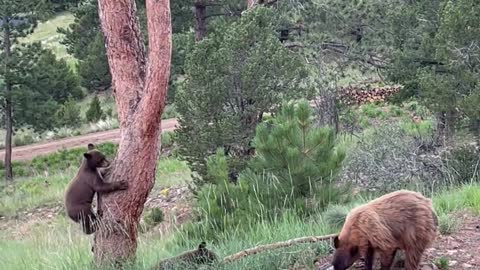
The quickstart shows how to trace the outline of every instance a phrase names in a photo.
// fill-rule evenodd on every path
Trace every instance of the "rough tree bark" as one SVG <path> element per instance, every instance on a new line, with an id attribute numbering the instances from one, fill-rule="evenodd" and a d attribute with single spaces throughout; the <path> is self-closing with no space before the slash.
<path id="1" fill-rule="evenodd" d="M 7 182 L 13 181 L 12 163 L 12 137 L 13 133 L 12 112 L 12 107 L 11 94 L 12 86 L 10 81 L 6 78 L 5 83 L 4 103 L 5 121 L 5 127 L 6 131 L 5 140 L 5 154 L 4 158 L 5 172 L 5 178 Z M 10 26 L 9 25 L 8 16 L 3 19 L 4 26 L 3 27 L 3 41 L 5 60 L 4 58 L 5 64 L 4 65 L 5 71 L 4 75 L 9 73 L 9 64 L 8 64 L 11 54 Z"/>
<path id="2" fill-rule="evenodd" d="M 112 81 L 120 125 L 121 135 L 118 151 L 111 171 L 107 176 L 107 181 L 127 180 L 129 184 L 128 190 L 109 194 L 102 198 L 103 226 L 95 235 L 94 252 L 95 262 L 99 265 L 122 262 L 134 258 L 137 245 L 137 233 L 138 223 L 148 195 L 153 186 L 159 144 L 160 120 L 164 108 L 170 68 L 171 50 L 171 21 L 169 0 L 146 0 L 146 7 L 149 51 L 147 60 L 140 33 L 138 20 L 135 14 L 136 8 L 134 0 L 98 0 L 99 14 L 102 28 L 105 38 L 107 55 L 112 76 Z"/>

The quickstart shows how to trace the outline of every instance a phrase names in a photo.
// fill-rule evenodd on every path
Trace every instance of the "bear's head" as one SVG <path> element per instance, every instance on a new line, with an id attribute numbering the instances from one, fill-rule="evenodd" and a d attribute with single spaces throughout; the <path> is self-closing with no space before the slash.
<path id="1" fill-rule="evenodd" d="M 195 263 L 200 264 L 210 264 L 216 261 L 218 259 L 217 258 L 216 254 L 206 248 L 206 244 L 205 242 L 201 242 L 197 249 L 196 254 L 194 259 Z"/>
<path id="2" fill-rule="evenodd" d="M 89 168 L 94 170 L 101 167 L 107 167 L 111 164 L 110 163 L 106 158 L 104 154 L 90 146 L 89 144 L 89 147 L 88 145 L 89 151 L 83 154 L 84 158 L 86 159 L 86 163 Z"/>
<path id="3" fill-rule="evenodd" d="M 360 258 L 360 253 L 359 246 L 352 244 L 351 241 L 345 240 L 341 240 L 337 235 L 334 239 L 334 245 L 335 249 L 334 256 L 332 264 L 335 270 L 345 270 L 349 268 L 354 262 Z"/>

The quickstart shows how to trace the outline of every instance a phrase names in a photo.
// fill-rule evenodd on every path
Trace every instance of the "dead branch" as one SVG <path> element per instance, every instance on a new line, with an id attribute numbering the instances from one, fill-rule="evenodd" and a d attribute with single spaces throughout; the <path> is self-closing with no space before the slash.
<path id="1" fill-rule="evenodd" d="M 311 236 L 292 239 L 286 241 L 269 244 L 256 246 L 257 247 L 250 248 L 228 256 L 223 259 L 223 264 L 227 264 L 248 256 L 271 250 L 288 247 L 298 244 L 307 243 L 315 243 L 330 240 L 334 238 L 338 234 L 329 234 L 331 235 L 319 236 Z"/>

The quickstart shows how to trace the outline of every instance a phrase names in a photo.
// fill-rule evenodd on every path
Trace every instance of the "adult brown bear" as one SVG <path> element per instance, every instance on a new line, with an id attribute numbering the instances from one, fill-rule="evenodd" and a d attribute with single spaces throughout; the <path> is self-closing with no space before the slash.
<path id="1" fill-rule="evenodd" d="M 405 190 L 400 190 L 380 197 L 366 204 L 353 209 L 347 216 L 345 223 L 340 233 L 334 240 L 335 252 L 332 264 L 335 270 L 345 270 L 361 257 L 365 257 L 365 269 L 371 270 L 373 266 L 374 254 L 380 254 L 381 270 L 390 269 L 398 249 L 405 250 L 405 264 L 406 270 L 417 270 L 423 253 L 432 243 L 436 239 L 438 222 L 437 217 L 433 210 L 431 201 L 419 193 Z"/>
<path id="2" fill-rule="evenodd" d="M 128 186 L 127 182 L 123 181 L 110 183 L 104 183 L 102 175 L 97 169 L 101 169 L 105 170 L 110 164 L 103 153 L 95 149 L 94 144 L 89 144 L 88 147 L 89 151 L 83 154 L 84 158 L 77 174 L 70 183 L 65 196 L 65 204 L 68 216 L 74 221 L 81 223 L 83 231 L 87 234 L 91 234 L 97 230 L 99 225 L 99 209 L 96 215 L 92 209 L 92 202 L 96 192 L 99 203 L 100 201 L 101 195 L 107 193 L 119 190 L 125 190 Z"/>

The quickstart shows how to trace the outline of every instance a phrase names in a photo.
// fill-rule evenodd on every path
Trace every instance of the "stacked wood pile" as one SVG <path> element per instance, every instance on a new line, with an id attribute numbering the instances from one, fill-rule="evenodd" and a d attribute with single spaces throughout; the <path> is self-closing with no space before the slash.
<path id="1" fill-rule="evenodd" d="M 359 105 L 367 103 L 378 102 L 383 102 L 401 89 L 401 86 L 387 86 L 381 87 L 359 86 L 349 86 L 345 87 L 340 87 L 337 92 L 339 101 L 347 105 Z"/>

